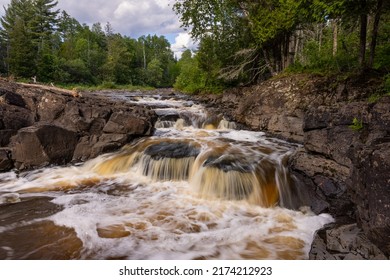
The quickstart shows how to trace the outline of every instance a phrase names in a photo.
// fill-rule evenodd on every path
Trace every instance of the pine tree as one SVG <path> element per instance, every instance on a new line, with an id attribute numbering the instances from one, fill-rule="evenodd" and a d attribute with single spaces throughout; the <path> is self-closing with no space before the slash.
<path id="1" fill-rule="evenodd" d="M 36 44 L 38 48 L 38 53 L 45 48 L 45 44 L 50 45 L 51 35 L 54 33 L 56 25 L 58 21 L 57 17 L 59 13 L 59 10 L 53 10 L 58 3 L 57 1 L 49 0 L 34 0 L 33 5 L 34 16 L 31 22 L 31 27 L 34 39 Z"/>
<path id="2" fill-rule="evenodd" d="M 30 77 L 36 74 L 34 59 L 34 48 L 28 28 L 22 18 L 16 18 L 15 24 L 9 34 L 10 40 L 9 39 L 10 47 L 8 58 L 9 68 L 9 73 L 18 77 Z"/>
<path id="3" fill-rule="evenodd" d="M 5 67 L 8 75 L 12 74 L 13 75 L 26 77 L 30 75 L 34 75 L 35 73 L 33 62 L 33 56 L 34 50 L 31 41 L 31 36 L 30 23 L 33 16 L 32 1 L 28 0 L 12 0 L 5 10 L 5 15 L 0 20 L 2 27 L 0 34 L 1 40 L 6 44 Z M 31 70 L 27 68 L 32 67 Z"/>

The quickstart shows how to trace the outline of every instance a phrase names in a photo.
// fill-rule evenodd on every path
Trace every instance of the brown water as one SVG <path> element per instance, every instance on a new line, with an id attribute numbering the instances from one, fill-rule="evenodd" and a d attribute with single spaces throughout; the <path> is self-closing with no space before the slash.
<path id="1" fill-rule="evenodd" d="M 155 136 L 132 143 L 116 153 L 107 154 L 77 166 L 50 168 L 19 174 L 13 172 L 0 174 L 0 259 L 303 259 L 307 258 L 314 232 L 333 219 L 327 215 L 316 216 L 305 207 L 300 185 L 288 172 L 286 164 L 296 145 L 266 137 L 264 133 L 236 130 L 237 125 L 217 116 L 209 116 L 201 106 L 188 102 L 157 96 L 142 96 L 135 94 L 115 96 L 127 102 L 145 104 L 154 108 L 160 116 Z"/>

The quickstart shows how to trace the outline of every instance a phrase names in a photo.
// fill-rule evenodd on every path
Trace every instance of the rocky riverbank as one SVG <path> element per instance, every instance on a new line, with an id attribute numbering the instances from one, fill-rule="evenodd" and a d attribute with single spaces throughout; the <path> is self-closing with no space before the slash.
<path id="1" fill-rule="evenodd" d="M 390 96 L 385 96 L 372 103 L 368 102 L 369 97 L 377 93 L 381 81 L 368 74 L 341 80 L 303 75 L 275 78 L 256 86 L 230 90 L 219 96 L 202 95 L 194 97 L 227 118 L 236 121 L 253 130 L 261 130 L 280 138 L 300 143 L 303 147 L 290 159 L 290 168 L 309 194 L 309 204 L 315 213 L 331 213 L 336 219 L 336 223 L 331 225 L 317 233 L 310 255 L 310 259 L 380 259 L 389 258 L 390 252 Z"/>
<path id="2" fill-rule="evenodd" d="M 314 240 L 310 254 L 310 259 L 389 259 L 390 250 L 390 97 L 386 96 L 370 103 L 367 98 L 377 93 L 381 81 L 368 75 L 342 80 L 304 75 L 273 78 L 257 86 L 232 89 L 221 95 L 203 95 L 187 97 L 203 103 L 214 113 L 223 115 L 225 119 L 238 122 L 242 127 L 265 131 L 274 136 L 302 144 L 301 148 L 290 159 L 290 168 L 301 184 L 302 191 L 308 194 L 308 203 L 315 213 L 331 213 L 336 222 L 319 231 Z M 59 165 L 87 160 L 105 152 L 116 150 L 135 138 L 152 135 L 157 116 L 152 109 L 137 105 L 123 104 L 120 99 L 115 101 L 99 94 L 74 92 L 51 87 L 18 84 L 0 80 L 0 172 L 15 168 L 20 170 L 37 168 L 54 164 Z"/>
<path id="3" fill-rule="evenodd" d="M 87 160 L 103 153 L 115 150 L 137 137 L 148 136 L 153 133 L 154 124 L 157 119 L 156 114 L 150 109 L 140 106 L 125 105 L 121 102 L 115 102 L 99 96 L 86 93 L 81 94 L 74 91 L 69 91 L 51 87 L 13 83 L 0 79 L 0 173 L 14 168 L 21 170 L 36 168 L 54 164 L 59 165 Z"/>

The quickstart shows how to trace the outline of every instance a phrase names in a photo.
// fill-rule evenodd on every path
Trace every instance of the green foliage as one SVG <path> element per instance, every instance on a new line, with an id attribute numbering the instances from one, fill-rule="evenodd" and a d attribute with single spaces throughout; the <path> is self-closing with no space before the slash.
<path id="1" fill-rule="evenodd" d="M 378 35 L 378 43 L 375 62 L 374 64 L 374 68 L 383 71 L 390 72 L 390 43 L 389 45 L 390 39 L 390 13 L 388 13 L 383 15 L 383 21 L 382 19 L 379 29 L 380 27 L 380 32 Z"/>
<path id="2" fill-rule="evenodd" d="M 0 18 L 1 25 L 0 30 L 0 75 L 13 75 L 17 78 L 29 79 L 33 76 L 37 77 L 38 82 L 93 84 L 108 83 L 116 86 L 133 84 L 138 85 L 145 85 L 149 84 L 160 87 L 172 86 L 178 74 L 178 69 L 169 43 L 165 37 L 153 35 L 143 36 L 137 40 L 116 34 L 108 22 L 103 30 L 101 23 L 94 23 L 91 28 L 85 24 L 81 24 L 64 11 L 56 10 L 57 2 L 52 0 L 12 0 L 6 9 L 5 15 Z"/>
<path id="3" fill-rule="evenodd" d="M 336 55 L 332 55 L 332 48 L 331 39 L 324 38 L 324 43 L 320 46 L 318 42 L 313 40 L 306 43 L 303 51 L 303 55 L 301 60 L 296 61 L 294 65 L 290 68 L 297 70 L 297 72 L 307 72 L 320 74 L 325 75 L 352 71 L 358 67 L 358 61 L 356 53 L 352 52 L 347 49 L 342 49 L 338 51 Z M 346 45 L 345 41 L 351 40 L 349 45 L 353 44 L 355 38 L 349 38 L 347 35 L 343 38 L 344 42 L 341 43 Z"/>
<path id="4" fill-rule="evenodd" d="M 103 82 L 100 86 L 99 84 L 98 89 L 118 89 L 118 86 L 113 82 L 105 81 L 107 82 Z"/>
<path id="5" fill-rule="evenodd" d="M 228 86 L 245 85 L 259 81 L 282 72 L 306 72 L 324 74 L 346 73 L 358 70 L 366 63 L 370 68 L 372 60 L 364 57 L 361 50 L 371 45 L 376 47 L 373 67 L 384 75 L 390 72 L 390 2 L 382 0 L 281 0 L 237 1 L 177 0 L 172 8 L 180 15 L 183 27 L 190 28 L 191 35 L 200 42 L 194 56 L 188 50 L 177 63 L 168 41 L 164 36 L 149 35 L 134 39 L 115 33 L 109 22 L 103 27 L 99 22 L 92 25 L 81 24 L 64 11 L 59 11 L 55 0 L 11 0 L 0 20 L 0 75 L 11 75 L 26 79 L 36 75 L 38 82 L 58 82 L 113 86 L 132 85 L 167 87 L 174 85 L 178 89 L 191 93 L 204 91 L 219 92 Z M 364 32 L 364 18 L 368 16 L 372 19 L 367 26 L 368 36 Z M 384 81 L 384 91 L 390 92 L 388 75 Z M 379 24 L 375 33 L 375 18 Z"/>
<path id="6" fill-rule="evenodd" d="M 149 62 L 147 66 L 146 73 L 146 79 L 148 84 L 152 86 L 157 87 L 162 85 L 164 69 L 162 68 L 162 64 L 159 59 L 155 58 Z"/>
<path id="7" fill-rule="evenodd" d="M 390 94 L 390 73 L 388 74 L 384 77 L 384 91 L 388 94 Z"/>
<path id="8" fill-rule="evenodd" d="M 29 35 L 25 22 L 21 19 L 16 19 L 14 27 L 10 33 L 10 37 L 9 41 L 10 47 L 8 59 L 7 59 L 10 70 L 10 74 L 15 76 L 28 77 L 35 75 L 36 70 L 34 60 L 34 46 Z"/>
<path id="9" fill-rule="evenodd" d="M 182 58 L 179 60 L 178 65 L 180 69 L 180 75 L 178 76 L 174 85 L 174 88 L 181 91 L 192 94 L 192 93 L 196 93 L 202 91 L 205 87 L 205 79 L 204 75 L 199 67 L 197 59 L 193 58 L 190 50 L 186 50 L 182 55 Z"/>
<path id="10" fill-rule="evenodd" d="M 363 129 L 363 124 L 362 120 L 360 120 L 355 117 L 352 122 L 352 124 L 348 127 L 355 131 L 359 131 Z"/>
<path id="11" fill-rule="evenodd" d="M 223 86 L 219 85 L 216 81 L 210 80 L 209 73 L 204 70 L 200 67 L 199 56 L 199 52 L 193 57 L 190 50 L 186 50 L 182 55 L 181 59 L 178 62 L 178 66 L 180 70 L 180 73 L 175 82 L 174 87 L 176 89 L 190 94 L 199 93 L 219 93 L 223 90 Z"/>
<path id="12" fill-rule="evenodd" d="M 83 60 L 78 58 L 73 60 L 60 60 L 59 66 L 59 70 L 57 74 L 57 80 L 62 83 L 73 83 L 90 84 L 94 84 L 94 79 L 91 73 Z"/>
<path id="13" fill-rule="evenodd" d="M 197 54 L 200 70 L 207 73 L 207 83 L 224 86 L 251 83 L 281 73 L 284 69 L 288 72 L 305 72 L 327 74 L 355 72 L 375 63 L 375 68 L 389 72 L 390 58 L 389 32 L 390 2 L 382 0 L 301 0 L 297 1 L 285 0 L 233 1 L 181 0 L 175 2 L 174 9 L 180 16 L 184 27 L 191 29 L 192 36 L 200 41 L 200 47 Z M 371 20 L 366 24 L 368 16 Z M 376 55 L 370 58 L 371 53 Z M 373 23 L 378 21 L 379 25 Z"/>

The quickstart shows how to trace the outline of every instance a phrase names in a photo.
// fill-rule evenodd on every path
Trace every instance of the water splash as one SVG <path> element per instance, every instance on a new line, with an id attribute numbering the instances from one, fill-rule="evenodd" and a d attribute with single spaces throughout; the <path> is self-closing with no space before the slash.
<path id="1" fill-rule="evenodd" d="M 131 101 L 155 106 L 166 119 L 160 120 L 154 137 L 137 141 L 125 147 L 119 152 L 100 156 L 79 166 L 49 168 L 20 174 L 10 173 L 0 174 L 0 194 L 1 198 L 16 197 L 14 204 L 10 204 L 8 199 L 3 199 L 0 213 L 8 213 L 0 226 L 0 254 L 12 258 L 143 259 L 303 259 L 307 258 L 314 232 L 333 219 L 328 215 L 315 215 L 308 210 L 296 211 L 301 204 L 299 185 L 288 172 L 287 162 L 296 145 L 267 137 L 263 132 L 234 131 L 235 124 L 218 117 L 210 117 L 199 105 L 191 104 L 187 107 L 181 101 L 151 97 L 134 96 Z M 23 212 L 23 205 L 28 201 L 36 202 L 27 214 Z M 39 235 L 46 236 L 37 241 Z"/>

